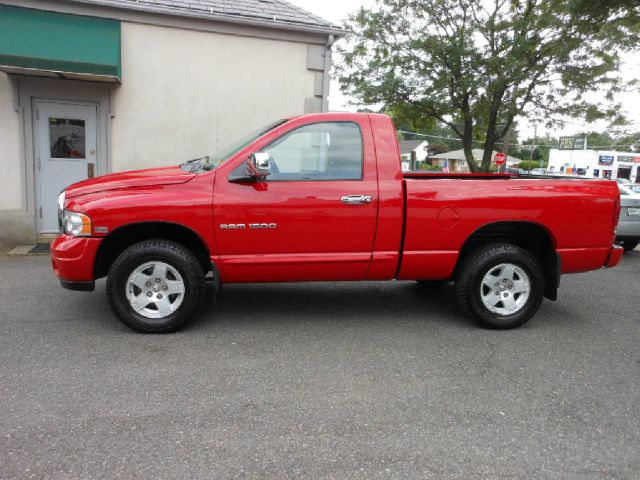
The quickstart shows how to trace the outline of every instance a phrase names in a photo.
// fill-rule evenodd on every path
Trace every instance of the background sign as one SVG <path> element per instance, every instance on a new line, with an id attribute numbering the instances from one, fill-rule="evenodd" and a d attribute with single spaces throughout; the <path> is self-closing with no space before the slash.
<path id="1" fill-rule="evenodd" d="M 559 149 L 565 149 L 580 150 L 585 149 L 586 143 L 586 137 L 560 137 L 559 142 Z"/>
<path id="2" fill-rule="evenodd" d="M 640 157 L 638 156 L 625 156 L 619 155 L 618 157 L 618 161 L 621 162 L 640 163 Z"/>
<path id="3" fill-rule="evenodd" d="M 599 158 L 599 164 L 602 165 L 612 165 L 614 161 L 614 156 L 600 155 Z"/>

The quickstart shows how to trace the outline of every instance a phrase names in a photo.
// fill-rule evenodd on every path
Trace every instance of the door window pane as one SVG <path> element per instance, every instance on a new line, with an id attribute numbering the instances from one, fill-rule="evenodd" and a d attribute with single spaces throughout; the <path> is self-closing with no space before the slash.
<path id="1" fill-rule="evenodd" d="M 50 154 L 51 158 L 86 158 L 85 151 L 85 120 L 60 118 L 51 117 L 49 120 Z"/>
<path id="2" fill-rule="evenodd" d="M 361 132 L 357 124 L 349 122 L 328 122 L 309 125 L 297 129 L 285 135 L 264 149 L 271 156 L 271 173 L 266 180 L 353 180 L 362 178 L 363 149 Z"/>

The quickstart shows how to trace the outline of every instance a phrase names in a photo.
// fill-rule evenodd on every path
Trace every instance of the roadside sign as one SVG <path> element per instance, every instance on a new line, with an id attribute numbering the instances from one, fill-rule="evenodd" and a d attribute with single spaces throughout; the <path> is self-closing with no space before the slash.
<path id="1" fill-rule="evenodd" d="M 586 149 L 586 137 L 559 137 L 559 149 L 579 150 Z"/>
<path id="2" fill-rule="evenodd" d="M 505 164 L 506 160 L 506 155 L 503 153 L 497 153 L 495 156 L 495 162 L 497 165 L 501 165 Z"/>

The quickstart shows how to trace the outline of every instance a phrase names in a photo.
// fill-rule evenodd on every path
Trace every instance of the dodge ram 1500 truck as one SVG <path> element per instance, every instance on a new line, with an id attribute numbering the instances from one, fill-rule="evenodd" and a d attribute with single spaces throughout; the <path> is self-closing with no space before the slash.
<path id="1" fill-rule="evenodd" d="M 613 181 L 519 178 L 496 174 L 426 174 L 402 171 L 396 132 L 389 117 L 375 114 L 309 114 L 273 123 L 213 156 L 188 161 L 179 166 L 112 174 L 76 183 L 59 194 L 59 210 L 62 233 L 52 243 L 52 266 L 63 287 L 78 290 L 94 290 L 96 279 L 107 276 L 107 295 L 114 314 L 130 328 L 143 332 L 169 332 L 183 326 L 206 295 L 206 277 L 213 278 L 216 292 L 222 283 L 381 280 L 453 281 L 461 309 L 484 325 L 495 328 L 514 328 L 531 319 L 545 297 L 555 301 L 561 274 L 581 272 L 618 265 L 623 249 L 613 245 L 620 207 L 619 190 Z"/>

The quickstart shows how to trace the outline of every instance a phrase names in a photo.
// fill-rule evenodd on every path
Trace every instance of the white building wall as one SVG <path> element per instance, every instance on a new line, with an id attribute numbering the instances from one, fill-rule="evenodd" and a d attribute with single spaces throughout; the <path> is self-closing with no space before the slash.
<path id="1" fill-rule="evenodd" d="M 19 77 L 12 79 L 0 71 L 0 249 L 35 240 L 37 207 L 36 201 L 37 175 L 33 155 L 31 108 L 32 97 L 99 103 L 101 127 L 98 132 L 100 160 L 99 173 L 178 164 L 185 160 L 216 152 L 227 144 L 272 121 L 321 109 L 322 73 L 316 65 L 324 50 L 321 37 L 309 35 L 271 39 L 122 21 L 122 85 L 88 82 L 78 82 L 53 78 Z"/>
<path id="2" fill-rule="evenodd" d="M 549 159 L 549 168 L 553 167 L 554 173 L 560 173 L 563 166 L 577 169 L 587 169 L 586 177 L 595 177 L 594 172 L 598 169 L 598 177 L 602 178 L 604 170 L 611 170 L 611 179 L 617 178 L 618 174 L 618 169 L 621 167 L 631 168 L 631 173 L 630 182 L 637 182 L 640 178 L 640 162 L 635 161 L 633 162 L 620 161 L 618 157 L 632 157 L 640 159 L 640 153 L 612 151 L 606 150 L 569 150 L 551 149 Z M 612 165 L 602 165 L 598 162 L 601 156 L 610 156 L 614 158 Z"/>
<path id="3" fill-rule="evenodd" d="M 0 191 L 0 211 L 18 211 L 23 208 L 23 196 L 25 184 L 22 173 L 20 116 L 15 107 L 14 89 L 7 74 L 0 72 Z"/>
<path id="4" fill-rule="evenodd" d="M 115 171 L 175 164 L 188 159 L 212 153 L 249 132 L 277 119 L 304 113 L 305 99 L 314 95 L 315 73 L 307 68 L 308 45 L 304 43 L 262 39 L 123 22 L 122 27 L 122 84 L 114 89 L 111 147 L 111 170 Z"/>

